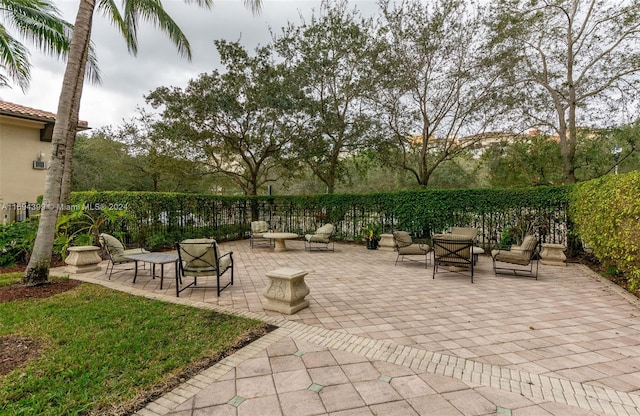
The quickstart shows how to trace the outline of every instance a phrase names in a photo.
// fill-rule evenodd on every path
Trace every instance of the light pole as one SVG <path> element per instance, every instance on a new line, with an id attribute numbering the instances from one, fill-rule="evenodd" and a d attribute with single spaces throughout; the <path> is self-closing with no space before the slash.
<path id="1" fill-rule="evenodd" d="M 611 151 L 612 156 L 613 155 L 615 163 L 615 166 L 614 171 L 615 175 L 618 175 L 618 164 L 621 152 L 622 152 L 622 148 L 620 146 L 616 145 Z"/>

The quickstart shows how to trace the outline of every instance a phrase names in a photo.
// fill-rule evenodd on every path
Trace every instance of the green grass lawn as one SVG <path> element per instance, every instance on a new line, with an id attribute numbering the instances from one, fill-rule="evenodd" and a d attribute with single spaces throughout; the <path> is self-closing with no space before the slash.
<path id="1" fill-rule="evenodd" d="M 141 402 L 153 391 L 168 383 L 175 383 L 176 376 L 206 357 L 214 357 L 227 350 L 252 333 L 264 331 L 265 325 L 261 322 L 133 296 L 95 285 L 85 283 L 72 290 L 46 298 L 0 303 L 0 336 L 15 335 L 37 339 L 43 347 L 40 357 L 0 378 L 0 414 L 42 415 L 72 415 L 108 408 L 129 407 Z M 11 280 L 0 276 L 0 286 Z"/>
<path id="2" fill-rule="evenodd" d="M 10 285 L 20 281 L 22 277 L 22 273 L 7 273 L 5 274 L 0 274 L 0 287 Z"/>

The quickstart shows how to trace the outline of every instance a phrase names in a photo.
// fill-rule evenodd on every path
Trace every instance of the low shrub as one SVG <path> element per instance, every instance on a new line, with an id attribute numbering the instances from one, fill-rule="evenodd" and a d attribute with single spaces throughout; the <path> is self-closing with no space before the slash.
<path id="1" fill-rule="evenodd" d="M 32 251 L 38 226 L 38 222 L 28 219 L 24 221 L 12 223 L 4 226 L 0 226 L 0 266 L 4 267 L 13 266 L 17 263 L 22 262 L 27 262 L 29 256 Z"/>

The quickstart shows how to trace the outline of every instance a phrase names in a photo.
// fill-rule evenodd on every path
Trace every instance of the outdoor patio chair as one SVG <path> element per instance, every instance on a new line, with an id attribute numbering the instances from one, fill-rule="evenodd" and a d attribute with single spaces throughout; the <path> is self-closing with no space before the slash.
<path id="1" fill-rule="evenodd" d="M 446 267 L 447 271 L 454 272 L 469 271 L 471 279 L 471 283 L 473 283 L 474 269 L 474 262 L 472 256 L 472 249 L 474 242 L 469 236 L 451 234 L 439 234 L 434 236 L 432 241 L 434 254 L 434 260 L 433 279 L 441 267 Z"/>
<path id="2" fill-rule="evenodd" d="M 107 254 L 109 260 L 105 272 L 110 278 L 116 266 L 122 265 L 130 263 L 135 263 L 135 261 L 126 257 L 127 255 L 148 253 L 150 252 L 141 248 L 126 249 L 120 240 L 110 234 L 102 233 L 99 236 L 99 240 L 102 247 Z M 133 267 L 129 268 L 120 268 L 114 271 L 117 271 L 133 270 Z"/>
<path id="3" fill-rule="evenodd" d="M 428 256 L 431 249 L 428 244 L 414 243 L 409 233 L 405 231 L 394 231 L 393 235 L 396 247 L 397 255 L 394 265 L 397 265 L 398 261 L 404 261 L 405 256 L 419 256 L 424 259 L 425 268 L 426 268 L 429 260 Z M 415 261 L 421 261 L 419 260 L 409 259 Z"/>
<path id="4" fill-rule="evenodd" d="M 477 242 L 478 234 L 478 229 L 474 227 L 451 227 L 450 234 L 461 235 L 471 238 L 475 244 L 472 248 L 473 257 L 474 265 L 477 265 L 478 256 L 485 253 L 484 249 L 476 246 Z"/>
<path id="5" fill-rule="evenodd" d="M 216 240 L 212 239 L 187 239 L 175 244 L 179 258 L 178 265 L 179 269 L 176 278 L 176 294 L 179 298 L 179 293 L 191 287 L 196 288 L 216 288 L 218 298 L 223 290 L 234 283 L 234 262 L 232 256 L 233 252 L 228 252 L 221 255 Z M 198 277 L 216 277 L 216 286 L 204 286 L 198 285 Z M 180 288 L 178 283 L 182 283 L 182 277 L 192 276 L 194 281 Z M 221 278 L 226 271 L 230 271 L 230 280 L 221 287 Z"/>
<path id="6" fill-rule="evenodd" d="M 507 271 L 511 272 L 515 275 L 535 278 L 537 281 L 538 275 L 538 267 L 539 257 L 538 252 L 539 242 L 533 235 L 526 235 L 518 250 L 511 249 L 509 250 L 502 249 L 492 250 L 493 268 L 496 275 Z M 500 263 L 505 263 L 510 266 L 500 266 Z M 534 271 L 535 264 L 535 273 Z"/>
<path id="7" fill-rule="evenodd" d="M 250 243 L 250 247 L 253 248 L 257 244 L 266 245 L 270 247 L 274 244 L 274 239 L 268 239 L 263 237 L 264 233 L 270 232 L 270 227 L 267 221 L 252 221 L 251 224 Z"/>
<path id="8" fill-rule="evenodd" d="M 328 223 L 318 228 L 313 234 L 305 234 L 305 250 L 314 251 L 334 251 L 334 244 L 333 237 L 335 232 L 335 228 L 332 224 Z"/>

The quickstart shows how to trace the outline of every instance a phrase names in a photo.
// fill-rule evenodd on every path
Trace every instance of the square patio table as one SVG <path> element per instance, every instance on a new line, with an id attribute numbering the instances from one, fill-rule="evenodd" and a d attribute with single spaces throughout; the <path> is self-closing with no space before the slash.
<path id="1" fill-rule="evenodd" d="M 136 281 L 138 270 L 138 262 L 148 263 L 152 264 L 152 268 L 151 275 L 154 280 L 156 276 L 155 271 L 155 267 L 158 263 L 161 267 L 160 282 L 161 280 L 160 289 L 163 289 L 164 268 L 164 264 L 175 263 L 175 269 L 176 285 L 178 281 L 178 260 L 179 258 L 177 254 L 169 253 L 142 253 L 140 254 L 133 254 L 125 256 L 125 257 L 134 261 L 135 263 L 135 270 L 133 282 L 134 284 Z"/>

